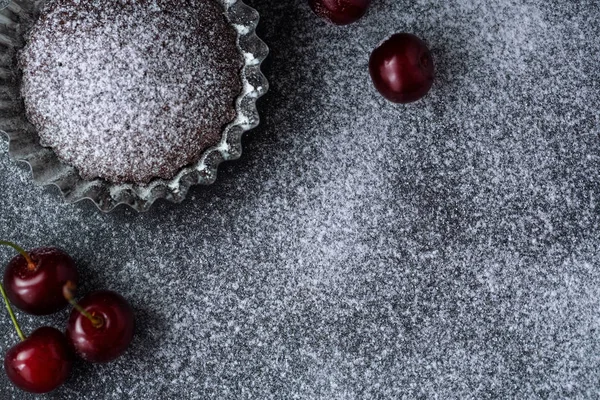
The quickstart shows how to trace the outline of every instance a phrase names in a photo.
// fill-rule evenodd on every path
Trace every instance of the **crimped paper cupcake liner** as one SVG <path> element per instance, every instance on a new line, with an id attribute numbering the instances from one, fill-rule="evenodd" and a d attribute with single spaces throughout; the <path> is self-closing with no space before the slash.
<path id="1" fill-rule="evenodd" d="M 25 45 L 25 35 L 35 22 L 44 1 L 26 0 L 13 0 L 0 13 L 0 130 L 6 134 L 9 140 L 9 155 L 13 160 L 26 162 L 30 166 L 34 182 L 40 186 L 53 185 L 58 186 L 68 204 L 88 199 L 94 202 L 101 211 L 108 212 L 121 204 L 125 204 L 140 212 L 148 210 L 155 201 L 162 198 L 177 203 L 183 201 L 190 187 L 196 184 L 210 184 L 215 181 L 219 164 L 224 161 L 238 159 L 242 154 L 241 140 L 243 133 L 259 125 L 259 116 L 256 106 L 256 100 L 268 91 L 268 83 L 260 69 L 261 64 L 268 54 L 268 47 L 254 34 L 259 18 L 257 11 L 238 0 L 220 0 L 224 5 L 228 19 L 237 32 L 237 46 L 244 60 L 241 76 L 243 88 L 235 103 L 237 117 L 224 128 L 220 143 L 204 152 L 200 159 L 192 165 L 182 168 L 174 178 L 169 180 L 157 179 L 147 184 L 116 184 L 101 179 L 83 180 L 75 168 L 60 161 L 52 149 L 41 146 L 35 129 L 26 118 L 24 103 L 20 93 L 21 75 L 17 65 L 17 53 Z"/>

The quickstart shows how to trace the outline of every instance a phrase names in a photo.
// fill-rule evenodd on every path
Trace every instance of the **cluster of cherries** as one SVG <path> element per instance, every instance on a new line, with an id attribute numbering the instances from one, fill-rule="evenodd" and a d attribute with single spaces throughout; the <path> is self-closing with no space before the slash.
<path id="1" fill-rule="evenodd" d="M 75 354 L 90 362 L 107 362 L 113 360 L 123 354 L 132 340 L 134 329 L 134 315 L 132 307 L 122 296 L 112 291 L 102 290 L 90 293 L 79 302 L 74 301 L 74 293 L 79 277 L 73 259 L 62 250 L 52 247 L 42 247 L 27 252 L 13 243 L 0 241 L 0 244 L 9 246 L 21 253 L 10 261 L 6 269 L 0 290 L 8 311 L 21 341 L 7 351 L 4 361 L 4 368 L 10 380 L 21 389 L 35 393 L 44 393 L 52 391 L 65 382 L 70 377 Z M 68 320 L 65 334 L 55 328 L 46 326 L 38 329 L 27 337 L 22 333 L 11 306 L 11 303 L 22 311 L 34 315 L 47 315 L 60 311 L 70 303 L 74 308 Z"/>
<path id="2" fill-rule="evenodd" d="M 396 103 L 410 103 L 418 100 L 428 93 L 433 83 L 434 77 L 434 66 L 429 49 L 421 39 L 414 35 L 406 33 L 399 33 L 391 36 L 372 52 L 369 63 L 369 71 L 375 87 L 387 99 Z M 311 7 L 317 15 L 337 25 L 345 25 L 356 21 L 364 15 L 371 4 L 371 0 L 308 0 Z"/>

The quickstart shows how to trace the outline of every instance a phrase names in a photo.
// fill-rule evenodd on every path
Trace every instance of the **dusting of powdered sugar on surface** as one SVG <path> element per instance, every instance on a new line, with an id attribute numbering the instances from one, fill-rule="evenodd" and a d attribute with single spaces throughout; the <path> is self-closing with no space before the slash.
<path id="1" fill-rule="evenodd" d="M 224 126 L 235 117 L 234 102 L 241 89 L 240 72 L 243 58 L 237 49 L 235 32 L 224 16 L 223 6 L 214 1 L 196 0 L 180 3 L 166 0 L 113 2 L 100 0 L 77 2 L 59 0 L 48 2 L 40 20 L 33 29 L 28 45 L 21 54 L 21 63 L 24 68 L 22 92 L 26 102 L 28 117 L 38 129 L 42 145 L 52 147 L 62 160 L 76 167 L 85 179 L 100 177 L 115 182 L 147 182 L 154 178 L 171 178 L 183 167 L 197 160 L 205 149 L 218 143 Z"/>
<path id="2" fill-rule="evenodd" d="M 8 160 L 6 144 L 0 144 L 0 236 L 25 245 L 56 244 L 73 253 L 81 272 L 81 294 L 104 287 L 122 292 L 135 306 L 138 328 L 129 353 L 107 366 L 79 362 L 66 385 L 48 397 L 63 400 L 95 399 L 364 400 L 597 399 L 600 346 L 600 83 L 600 33 L 598 1 L 531 0 L 375 1 L 364 19 L 345 28 L 331 26 L 315 17 L 304 0 L 250 0 L 261 15 L 258 35 L 268 43 L 272 54 L 264 68 L 271 85 L 269 93 L 259 101 L 262 125 L 246 134 L 242 159 L 222 165 L 215 185 L 192 188 L 182 205 L 160 202 L 142 216 L 122 208 L 104 216 L 91 204 L 65 205 L 55 191 L 34 187 L 29 174 Z M 368 76 L 368 57 L 375 45 L 396 31 L 413 32 L 429 42 L 438 71 L 435 86 L 423 101 L 405 106 L 388 104 L 375 90 Z M 43 319 L 18 314 L 26 333 L 44 324 L 64 329 L 67 312 Z M 19 340 L 6 313 L 0 321 L 0 353 Z M 0 372 L 0 397 L 22 400 L 35 397 L 18 392 Z M 13 253 L 0 249 L 0 262 Z"/>

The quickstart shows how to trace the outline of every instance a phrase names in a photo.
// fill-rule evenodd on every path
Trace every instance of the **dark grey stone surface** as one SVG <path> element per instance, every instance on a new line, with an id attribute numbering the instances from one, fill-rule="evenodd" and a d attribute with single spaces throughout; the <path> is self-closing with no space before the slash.
<path id="1" fill-rule="evenodd" d="M 600 7 L 597 1 L 376 0 L 366 18 L 346 29 L 329 26 L 312 15 L 304 0 L 251 0 L 262 16 L 259 32 L 273 52 L 265 68 L 272 91 L 260 102 L 264 123 L 246 137 L 244 158 L 223 167 L 216 185 L 196 188 L 182 205 L 161 203 L 142 216 L 123 208 L 104 216 L 90 204 L 64 205 L 55 190 L 35 188 L 27 170 L 8 160 L 6 143 L 0 145 L 0 236 L 30 247 L 46 244 L 62 246 L 76 258 L 83 277 L 82 289 L 113 288 L 129 298 L 137 311 L 138 331 L 129 353 L 110 365 L 77 364 L 71 381 L 48 398 L 64 399 L 203 398 L 220 399 L 525 399 L 600 398 L 600 136 Z M 428 98 L 405 107 L 388 103 L 373 90 L 367 71 L 368 54 L 382 39 L 397 31 L 414 32 L 430 42 L 439 75 Z M 18 315 L 26 332 L 44 324 L 63 327 L 67 311 L 46 319 Z M 7 317 L 0 319 L 1 353 L 18 340 Z M 12 386 L 1 373 L 0 398 L 30 399 Z M 1 257 L 8 261 L 11 251 L 0 250 Z"/>

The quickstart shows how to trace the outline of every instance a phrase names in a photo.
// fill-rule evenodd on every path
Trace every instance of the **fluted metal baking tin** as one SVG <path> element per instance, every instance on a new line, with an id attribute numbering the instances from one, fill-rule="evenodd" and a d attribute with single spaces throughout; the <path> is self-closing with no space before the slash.
<path id="1" fill-rule="evenodd" d="M 224 161 L 238 159 L 242 153 L 241 140 L 243 133 L 259 125 L 259 116 L 256 106 L 256 100 L 268 91 L 268 83 L 260 68 L 269 51 L 265 43 L 256 36 L 255 29 L 259 20 L 259 13 L 239 0 L 222 0 L 227 18 L 238 33 L 238 48 L 245 61 L 241 74 L 243 89 L 235 103 L 237 118 L 224 128 L 221 143 L 207 150 L 197 162 L 184 168 L 171 180 L 156 179 L 148 184 L 116 184 L 101 179 L 91 180 L 82 179 L 75 168 L 61 162 L 52 149 L 41 146 L 35 129 L 26 118 L 24 104 L 20 91 L 21 74 L 17 65 L 17 53 L 25 44 L 27 32 L 35 22 L 44 1 L 13 0 L 0 13 L 0 131 L 5 133 L 9 140 L 9 155 L 13 160 L 26 162 L 30 166 L 34 182 L 39 185 L 54 185 L 59 188 L 67 202 L 72 203 L 86 199 L 93 201 L 101 211 L 108 212 L 121 204 L 125 204 L 140 212 L 145 211 L 157 200 L 162 198 L 177 203 L 183 200 L 191 186 L 197 184 L 211 184 L 216 180 L 218 165 Z"/>

